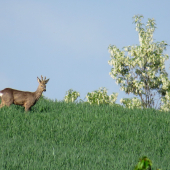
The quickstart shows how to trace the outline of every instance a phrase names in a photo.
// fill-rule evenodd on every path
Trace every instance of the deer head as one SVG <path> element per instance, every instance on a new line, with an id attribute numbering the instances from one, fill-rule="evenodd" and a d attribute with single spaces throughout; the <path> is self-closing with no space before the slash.
<path id="1" fill-rule="evenodd" d="M 47 81 L 45 76 L 44 81 L 42 75 L 41 76 L 41 81 L 37 76 L 37 80 L 39 84 L 38 89 L 41 91 L 46 91 L 46 84 L 48 83 L 49 79 Z"/>

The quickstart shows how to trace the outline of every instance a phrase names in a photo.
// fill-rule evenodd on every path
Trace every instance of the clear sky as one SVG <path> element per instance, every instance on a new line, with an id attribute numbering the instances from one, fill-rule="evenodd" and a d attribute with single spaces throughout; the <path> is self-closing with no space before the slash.
<path id="1" fill-rule="evenodd" d="M 108 50 L 108 45 L 115 45 L 121 49 L 125 46 L 139 44 L 138 37 L 132 18 L 135 15 L 140 14 L 144 16 L 143 23 L 147 22 L 148 18 L 153 18 L 156 20 L 157 28 L 154 34 L 155 42 L 163 40 L 170 44 L 170 0 L 116 0 L 118 1 L 110 0 L 51 0 L 0 0 L 0 90 L 8 87 L 25 91 L 34 91 L 38 88 L 37 75 L 40 79 L 41 75 L 51 78 L 47 85 L 47 90 L 43 95 L 51 99 L 63 100 L 66 92 L 70 89 L 80 92 L 81 99 L 84 99 L 87 93 L 97 90 L 101 87 L 107 87 L 109 96 L 113 92 L 119 93 L 117 103 L 119 103 L 121 98 L 130 97 L 118 89 L 120 88 L 110 76 L 111 66 L 107 64 L 110 57 Z M 165 65 L 169 73 L 170 62 L 168 60 Z M 170 55 L 170 45 L 164 53 Z"/>

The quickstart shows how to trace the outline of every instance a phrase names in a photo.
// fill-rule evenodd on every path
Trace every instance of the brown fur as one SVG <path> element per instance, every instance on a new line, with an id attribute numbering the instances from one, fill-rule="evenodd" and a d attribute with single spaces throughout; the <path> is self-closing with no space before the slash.
<path id="1" fill-rule="evenodd" d="M 1 97 L 1 101 L 0 108 L 1 108 L 6 105 L 6 106 L 10 106 L 11 104 L 20 105 L 24 107 L 25 107 L 25 111 L 28 111 L 38 100 L 41 96 L 43 91 L 46 91 L 46 85 L 49 80 L 50 79 L 46 80 L 46 76 L 44 80 L 43 79 L 42 75 L 41 77 L 41 81 L 37 76 L 37 80 L 39 84 L 39 85 L 36 91 L 34 92 L 21 91 L 9 88 L 5 88 L 4 90 L 0 91 Z"/>

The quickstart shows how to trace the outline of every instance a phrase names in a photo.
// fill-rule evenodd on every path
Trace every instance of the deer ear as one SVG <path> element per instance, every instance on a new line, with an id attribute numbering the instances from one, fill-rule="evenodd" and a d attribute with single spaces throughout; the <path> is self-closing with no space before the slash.
<path id="1" fill-rule="evenodd" d="M 41 83 L 41 81 L 37 76 L 37 79 L 38 83 Z"/>
<path id="2" fill-rule="evenodd" d="M 47 84 L 49 80 L 49 79 L 45 81 L 45 84 Z"/>

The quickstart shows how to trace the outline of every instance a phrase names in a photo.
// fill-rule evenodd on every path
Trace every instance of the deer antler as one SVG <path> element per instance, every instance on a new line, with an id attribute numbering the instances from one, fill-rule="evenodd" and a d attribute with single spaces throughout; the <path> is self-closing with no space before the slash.
<path id="1" fill-rule="evenodd" d="M 43 78 L 41 74 L 41 81 L 43 81 Z"/>
<path id="2" fill-rule="evenodd" d="M 41 74 L 41 82 L 45 83 L 46 85 L 47 83 L 49 80 L 50 79 L 46 80 L 46 76 L 45 76 L 44 80 Z"/>

